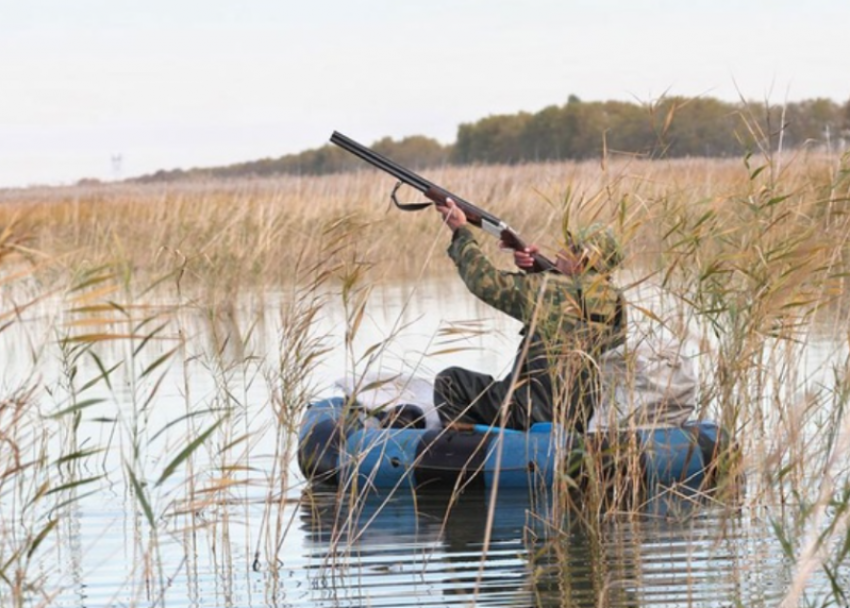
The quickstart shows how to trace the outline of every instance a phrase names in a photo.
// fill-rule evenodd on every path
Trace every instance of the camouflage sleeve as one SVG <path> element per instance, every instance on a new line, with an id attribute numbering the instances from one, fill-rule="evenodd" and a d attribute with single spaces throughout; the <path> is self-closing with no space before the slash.
<path id="1" fill-rule="evenodd" d="M 502 271 L 496 268 L 486 257 L 469 229 L 461 227 L 455 231 L 448 252 L 469 291 L 486 303 L 524 323 L 528 321 L 529 315 L 527 275 Z"/>
<path id="2" fill-rule="evenodd" d="M 460 227 L 453 236 L 448 252 L 469 291 L 486 303 L 527 325 L 537 308 L 536 332 L 548 339 L 562 339 L 567 335 L 582 342 L 588 349 L 598 342 L 604 349 L 623 341 L 624 324 L 618 326 L 618 311 L 622 310 L 622 295 L 603 274 L 588 273 L 578 278 L 546 273 L 529 274 L 505 272 L 496 268 L 486 257 L 469 229 Z"/>

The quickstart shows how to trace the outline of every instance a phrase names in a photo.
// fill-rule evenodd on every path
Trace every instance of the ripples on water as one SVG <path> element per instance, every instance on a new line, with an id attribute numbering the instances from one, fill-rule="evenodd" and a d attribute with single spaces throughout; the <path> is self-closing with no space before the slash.
<path id="1" fill-rule="evenodd" d="M 277 562 L 254 561 L 253 549 L 265 506 L 257 502 L 233 507 L 225 521 L 203 523 L 202 515 L 193 529 L 161 535 L 160 555 L 167 588 L 164 599 L 149 594 L 159 586 L 144 580 L 159 573 L 150 571 L 138 552 L 145 529 L 134 505 L 116 500 L 112 509 L 90 505 L 79 510 L 65 534 L 66 544 L 56 555 L 68 586 L 52 606 L 170 605 L 204 608 L 218 606 L 562 606 L 775 606 L 788 570 L 767 528 L 741 513 L 669 499 L 642 514 L 617 516 L 591 526 L 575 513 L 556 518 L 547 499 L 533 499 L 525 492 L 503 491 L 496 501 L 492 530 L 487 534 L 489 494 L 465 494 L 454 501 L 445 493 L 371 495 L 352 501 L 329 489 L 303 493 L 300 502 L 286 505 L 282 519 L 293 523 L 281 541 Z"/>
<path id="2" fill-rule="evenodd" d="M 314 496 L 314 504 L 301 507 L 301 520 L 312 563 L 308 571 L 321 583 L 298 599 L 306 605 L 344 606 L 375 605 L 600 606 L 630 606 L 679 605 L 684 606 L 769 605 L 779 587 L 775 578 L 783 569 L 765 529 L 725 510 L 668 498 L 655 504 L 652 513 L 618 517 L 591 526 L 575 512 L 553 520 L 551 505 L 544 499 L 532 500 L 527 493 L 505 492 L 497 498 L 489 546 L 485 546 L 489 497 L 483 494 L 465 495 L 452 505 L 449 495 L 372 496 L 350 509 L 331 492 Z M 334 579 L 332 597 L 325 597 L 320 590 L 329 577 Z M 755 568 L 764 580 L 752 580 Z"/>

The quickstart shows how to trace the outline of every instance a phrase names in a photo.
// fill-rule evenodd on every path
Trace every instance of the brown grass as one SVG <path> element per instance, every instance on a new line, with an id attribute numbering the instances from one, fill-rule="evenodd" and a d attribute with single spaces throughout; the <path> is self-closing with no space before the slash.
<path id="1" fill-rule="evenodd" d="M 433 212 L 403 213 L 388 206 L 393 179 L 368 168 L 360 173 L 322 177 L 289 177 L 251 181 L 190 183 L 142 186 L 125 184 L 0 192 L 0 227 L 17 220 L 19 230 L 33 236 L 29 247 L 60 257 L 66 269 L 117 263 L 153 275 L 180 267 L 187 281 L 231 289 L 246 284 L 285 284 L 299 258 L 315 260 L 334 244 L 334 250 L 371 267 L 371 280 L 395 280 L 419 276 L 420 271 L 437 275 L 451 269 L 442 252 L 446 239 Z M 669 246 L 694 246 L 702 258 L 717 255 L 718 239 L 699 239 L 707 233 L 696 221 L 707 213 L 740 242 L 742 228 L 757 228 L 752 209 L 776 196 L 788 196 L 781 208 L 791 215 L 759 237 L 778 242 L 804 229 L 835 237 L 835 246 L 843 246 L 848 187 L 839 180 L 839 158 L 810 154 L 786 165 L 778 175 L 774 162 L 753 178 L 756 161 L 695 159 L 656 161 L 622 158 L 599 162 L 479 167 L 448 167 L 425 176 L 504 219 L 528 239 L 552 250 L 558 246 L 562 216 L 567 208 L 574 221 L 598 220 L 618 226 L 632 259 L 663 266 L 676 251 Z M 666 243 L 677 230 L 691 243 Z M 408 189 L 406 199 L 419 201 L 420 194 Z M 493 239 L 482 235 L 482 240 L 494 247 Z M 499 257 L 509 267 L 509 255 Z"/>

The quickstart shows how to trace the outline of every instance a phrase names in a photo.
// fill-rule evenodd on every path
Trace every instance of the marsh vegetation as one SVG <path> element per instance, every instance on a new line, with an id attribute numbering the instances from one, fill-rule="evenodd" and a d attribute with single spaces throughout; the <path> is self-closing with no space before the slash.
<path id="1" fill-rule="evenodd" d="M 241 181 L 32 189 L 0 192 L 0 595 L 4 605 L 180 605 L 297 603 L 283 592 L 292 561 L 312 555 L 304 583 L 333 591 L 321 597 L 324 605 L 347 605 L 365 600 L 341 594 L 339 582 L 382 574 L 396 591 L 405 586 L 404 570 L 379 560 L 371 572 L 351 572 L 368 534 L 398 534 L 391 515 L 402 508 L 417 514 L 413 532 L 420 543 L 459 538 L 451 517 L 428 514 L 432 504 L 312 493 L 293 466 L 295 431 L 304 407 L 325 389 L 330 373 L 355 374 L 403 360 L 415 370 L 430 370 L 446 355 L 481 359 L 482 333 L 511 333 L 456 294 L 443 309 L 432 290 L 447 291 L 453 271 L 443 252 L 447 238 L 434 213 L 402 214 L 387 206 L 392 179 L 368 170 L 340 175 Z M 802 152 L 794 156 L 763 154 L 725 160 L 608 158 L 601 161 L 435 169 L 427 177 L 505 219 L 530 241 L 555 250 L 563 222 L 606 222 L 620 234 L 628 257 L 620 279 L 632 296 L 632 315 L 662 322 L 694 347 L 702 382 L 698 415 L 716 420 L 727 429 L 742 455 L 729 461 L 730 479 L 746 478 L 744 491 L 712 498 L 701 510 L 665 511 L 648 542 L 710 526 L 716 533 L 693 554 L 685 544 L 678 559 L 695 566 L 720 554 L 749 573 L 724 590 L 727 605 L 761 597 L 765 605 L 846 605 L 850 530 L 848 296 L 850 157 Z M 541 604 L 582 605 L 645 601 L 621 590 L 644 580 L 633 572 L 652 565 L 652 551 L 623 555 L 658 515 L 597 501 L 577 515 L 557 504 L 539 510 L 509 505 L 503 512 L 514 527 L 481 530 L 477 553 L 466 559 L 469 591 L 458 604 L 492 589 L 503 558 L 498 542 L 527 555 L 521 571 Z M 766 535 L 755 541 L 740 529 L 742 514 Z M 784 552 L 780 560 L 761 563 L 761 542 Z M 215 572 L 216 592 L 203 591 L 198 571 Z M 412 575 L 427 578 L 429 560 L 411 561 Z M 576 551 L 592 556 L 593 571 L 582 574 Z M 509 269 L 510 259 L 482 236 L 482 241 Z M 704 587 L 691 603 L 710 604 Z M 112 553 L 94 551 L 104 541 Z M 309 553 L 319 543 L 323 558 Z"/>

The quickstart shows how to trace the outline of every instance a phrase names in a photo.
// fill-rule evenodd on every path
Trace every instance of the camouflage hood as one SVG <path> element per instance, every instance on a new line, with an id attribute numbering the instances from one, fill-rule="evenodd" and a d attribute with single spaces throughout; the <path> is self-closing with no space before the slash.
<path id="1" fill-rule="evenodd" d="M 612 272 L 623 262 L 623 252 L 613 230 L 599 223 L 595 223 L 585 227 L 566 231 L 566 242 L 569 247 L 580 250 L 585 256 L 587 260 L 587 267 L 602 273 Z"/>

